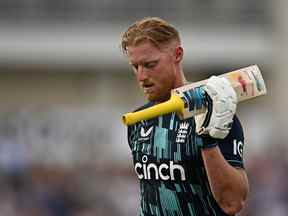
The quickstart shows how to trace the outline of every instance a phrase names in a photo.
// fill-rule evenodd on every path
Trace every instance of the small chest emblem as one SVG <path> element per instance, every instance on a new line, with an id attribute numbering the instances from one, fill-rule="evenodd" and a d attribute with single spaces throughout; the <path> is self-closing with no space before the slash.
<path id="1" fill-rule="evenodd" d="M 142 141 L 148 141 L 150 139 L 150 135 L 151 135 L 153 130 L 153 126 L 152 126 L 146 130 L 145 129 L 144 127 L 141 127 L 140 132 L 140 136 L 139 140 Z"/>
<path id="2" fill-rule="evenodd" d="M 181 123 L 177 132 L 176 139 L 176 143 L 185 143 L 186 138 L 188 133 L 189 123 L 185 122 Z"/>
<path id="3" fill-rule="evenodd" d="M 146 132 L 145 129 L 142 127 L 140 131 L 140 134 L 142 138 L 147 137 L 150 135 L 153 129 L 153 127 L 152 125 L 149 129 L 148 128 Z"/>

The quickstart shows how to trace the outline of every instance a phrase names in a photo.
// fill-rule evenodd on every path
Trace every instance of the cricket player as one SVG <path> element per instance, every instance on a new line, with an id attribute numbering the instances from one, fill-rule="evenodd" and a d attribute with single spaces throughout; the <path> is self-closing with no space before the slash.
<path id="1" fill-rule="evenodd" d="M 128 126 L 128 142 L 133 156 L 134 168 L 140 184 L 140 199 L 139 216 L 205 216 L 234 215 L 242 209 L 248 194 L 248 182 L 243 163 L 243 151 L 244 139 L 242 127 L 238 119 L 235 115 L 237 98 L 235 92 L 227 80 L 213 76 L 209 80 L 206 87 L 193 90 L 186 99 L 191 106 L 196 103 L 210 107 L 207 112 L 199 116 L 182 120 L 174 113 L 164 115 Z M 148 103 L 136 110 L 143 109 L 164 101 L 170 98 L 171 90 L 187 84 L 183 71 L 182 64 L 184 52 L 178 31 L 172 25 L 157 17 L 149 17 L 138 21 L 131 25 L 121 37 L 121 47 L 123 52 L 127 57 L 132 67 L 139 85 L 143 90 Z"/>

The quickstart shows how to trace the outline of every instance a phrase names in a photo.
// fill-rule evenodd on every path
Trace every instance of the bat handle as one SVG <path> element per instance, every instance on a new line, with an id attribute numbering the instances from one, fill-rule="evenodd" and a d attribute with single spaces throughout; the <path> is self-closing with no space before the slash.
<path id="1" fill-rule="evenodd" d="M 173 112 L 180 112 L 180 113 L 184 111 L 184 102 L 181 98 L 181 97 L 175 94 L 171 94 L 171 96 L 169 100 L 165 102 L 157 104 L 157 105 L 149 107 L 149 108 L 135 112 L 124 114 L 122 117 L 122 122 L 126 125 L 130 125 L 143 120 L 148 120 L 158 116 Z"/>

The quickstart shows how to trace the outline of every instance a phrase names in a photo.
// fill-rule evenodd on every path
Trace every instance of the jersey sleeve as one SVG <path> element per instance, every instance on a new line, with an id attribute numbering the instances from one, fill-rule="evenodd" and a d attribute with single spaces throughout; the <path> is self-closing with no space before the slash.
<path id="1" fill-rule="evenodd" d="M 244 137 L 243 129 L 241 124 L 237 116 L 234 116 L 233 124 L 231 129 L 230 132 L 225 139 L 221 140 L 218 141 L 218 145 L 224 157 L 228 162 L 231 165 L 235 167 L 239 167 L 244 168 L 243 157 Z"/>
<path id="2" fill-rule="evenodd" d="M 137 139 L 137 124 L 133 124 L 135 125 L 129 125 L 127 128 L 127 136 L 128 144 L 130 148 L 131 152 L 133 150 L 135 143 L 135 139 Z"/>
<path id="3" fill-rule="evenodd" d="M 131 151 L 132 149 L 132 128 L 133 127 L 129 126 L 127 128 L 127 138 L 128 144 L 130 148 Z"/>

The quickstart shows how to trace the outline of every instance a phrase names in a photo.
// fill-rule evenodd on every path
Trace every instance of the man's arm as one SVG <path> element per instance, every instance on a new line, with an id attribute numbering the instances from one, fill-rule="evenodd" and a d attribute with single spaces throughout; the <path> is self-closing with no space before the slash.
<path id="1" fill-rule="evenodd" d="M 243 155 L 244 136 L 241 124 L 235 115 L 237 103 L 237 97 L 235 92 L 230 83 L 224 78 L 212 77 L 208 81 L 205 88 L 208 104 L 208 110 L 205 115 L 195 117 L 196 126 L 198 134 L 202 137 L 203 143 L 201 152 L 211 190 L 215 199 L 224 212 L 230 215 L 234 215 L 242 209 L 248 193 L 249 188 L 247 176 L 243 168 L 243 163 L 242 159 Z"/>
<path id="2" fill-rule="evenodd" d="M 214 197 L 217 202 L 224 212 L 230 215 L 236 214 L 238 212 L 242 209 L 247 196 L 249 190 L 249 186 L 247 176 L 245 170 L 242 168 L 236 168 L 232 166 L 226 161 L 221 152 L 218 146 L 212 148 L 202 149 L 202 155 L 206 171 L 211 189 Z"/>

